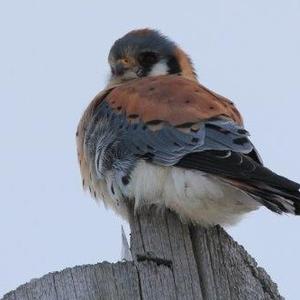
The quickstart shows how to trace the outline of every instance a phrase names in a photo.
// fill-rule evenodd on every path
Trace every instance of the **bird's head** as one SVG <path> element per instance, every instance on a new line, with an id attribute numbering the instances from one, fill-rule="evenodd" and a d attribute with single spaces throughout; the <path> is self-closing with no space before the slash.
<path id="1" fill-rule="evenodd" d="M 191 61 L 187 54 L 182 50 L 173 42 L 166 37 L 155 30 L 148 29 L 132 30 L 114 43 L 110 51 L 108 59 L 111 69 L 110 84 L 117 84 L 142 77 L 151 76 L 155 76 L 172 74 L 176 74 L 183 76 L 192 80 L 196 80 L 196 75 Z"/>

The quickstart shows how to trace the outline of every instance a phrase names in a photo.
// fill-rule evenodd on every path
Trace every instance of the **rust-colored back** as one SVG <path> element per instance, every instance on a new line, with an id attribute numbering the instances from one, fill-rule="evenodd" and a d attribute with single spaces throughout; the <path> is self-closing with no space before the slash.
<path id="1" fill-rule="evenodd" d="M 240 114 L 231 101 L 209 90 L 197 82 L 175 75 L 149 77 L 141 79 L 133 80 L 115 88 L 104 98 L 114 110 L 125 113 L 127 117 L 133 115 L 137 118 L 146 123 L 154 121 L 163 121 L 175 126 L 187 123 L 194 123 L 215 117 L 224 116 L 233 120 L 238 124 L 242 126 L 243 122 Z"/>

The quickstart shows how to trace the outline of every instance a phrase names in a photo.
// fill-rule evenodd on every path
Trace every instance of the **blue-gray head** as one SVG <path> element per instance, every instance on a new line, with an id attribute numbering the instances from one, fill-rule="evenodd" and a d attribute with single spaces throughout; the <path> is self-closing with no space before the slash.
<path id="1" fill-rule="evenodd" d="M 141 29 L 139 30 L 135 30 L 128 33 L 114 43 L 110 51 L 108 60 L 111 68 L 111 83 L 119 83 L 141 77 L 174 74 L 182 75 L 195 81 L 196 76 L 190 59 L 175 43 L 155 30 L 147 29 Z"/>

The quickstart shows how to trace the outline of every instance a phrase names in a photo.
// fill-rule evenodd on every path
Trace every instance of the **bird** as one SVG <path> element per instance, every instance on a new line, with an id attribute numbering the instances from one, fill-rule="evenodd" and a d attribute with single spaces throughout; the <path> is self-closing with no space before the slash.
<path id="1" fill-rule="evenodd" d="M 300 215 L 300 199 L 299 184 L 275 173 L 265 166 L 245 127 L 240 113 L 233 102 L 209 89 L 199 82 L 191 59 L 177 44 L 159 31 L 146 28 L 131 31 L 115 41 L 109 52 L 108 61 L 110 68 L 110 76 L 106 87 L 89 104 L 80 121 L 76 133 L 78 156 L 83 186 L 97 201 L 101 201 L 125 219 L 129 219 L 130 209 L 136 211 L 154 206 L 160 209 L 168 209 L 176 213 L 183 222 L 206 226 L 235 224 L 246 214 L 263 206 L 278 214 Z"/>

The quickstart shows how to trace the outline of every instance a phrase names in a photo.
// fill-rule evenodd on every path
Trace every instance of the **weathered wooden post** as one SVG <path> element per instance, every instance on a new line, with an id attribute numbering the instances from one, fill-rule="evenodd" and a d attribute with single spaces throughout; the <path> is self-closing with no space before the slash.
<path id="1" fill-rule="evenodd" d="M 5 295 L 3 299 L 8 300 L 31 299 L 42 299 L 46 300 L 59 299 L 141 299 L 145 300 L 152 299 L 203 299 L 207 300 L 246 299 L 283 299 L 279 294 L 276 285 L 262 268 L 258 267 L 255 261 L 219 226 L 207 229 L 198 226 L 194 227 L 182 224 L 176 215 L 169 211 L 159 212 L 154 208 L 152 208 L 131 216 L 130 222 L 131 232 L 131 249 L 133 261 L 121 262 L 113 264 L 105 262 L 94 265 L 79 266 L 48 274 L 39 279 L 34 280 Z"/>

